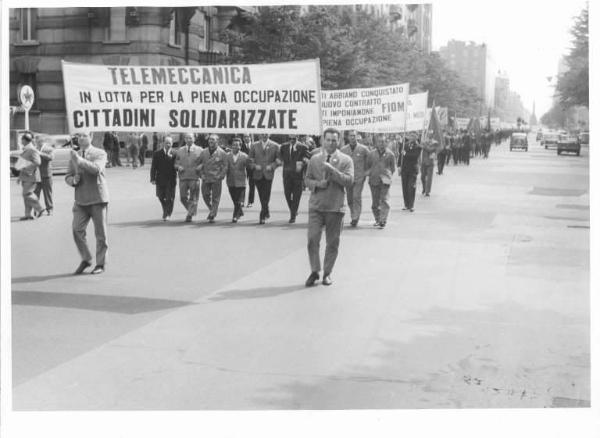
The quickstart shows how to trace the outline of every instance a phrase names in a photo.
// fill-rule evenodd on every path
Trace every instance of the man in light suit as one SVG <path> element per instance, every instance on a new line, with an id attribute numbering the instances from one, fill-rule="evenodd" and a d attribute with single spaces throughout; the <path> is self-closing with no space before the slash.
<path id="1" fill-rule="evenodd" d="M 163 213 L 162 218 L 164 222 L 169 219 L 173 211 L 175 195 L 175 191 L 177 182 L 177 172 L 175 168 L 175 157 L 172 150 L 172 146 L 173 142 L 172 137 L 168 136 L 163 139 L 163 148 L 154 152 L 151 165 L 150 176 L 151 183 L 156 185 L 156 194 L 161 204 Z"/>
<path id="2" fill-rule="evenodd" d="M 369 182 L 372 198 L 372 210 L 375 220 L 374 226 L 378 227 L 381 229 L 385 227 L 390 209 L 390 196 L 389 192 L 392 180 L 392 176 L 395 171 L 396 158 L 392 151 L 387 148 L 387 142 L 384 134 L 379 133 L 375 137 L 375 149 L 370 152 L 367 159 Z"/>
<path id="3" fill-rule="evenodd" d="M 75 202 L 73 208 L 73 221 L 72 226 L 74 240 L 82 260 L 74 274 L 78 275 L 91 265 L 92 257 L 86 241 L 86 229 L 90 219 L 93 221 L 96 240 L 96 265 L 91 274 L 99 274 L 104 273 L 107 249 L 107 212 L 109 197 L 105 176 L 105 168 L 107 160 L 107 156 L 105 151 L 92 145 L 88 132 L 81 132 L 77 134 L 80 150 L 72 150 L 67 174 L 65 178 L 67 184 L 75 188 Z"/>
<path id="4" fill-rule="evenodd" d="M 33 143 L 33 135 L 29 132 L 25 132 L 21 138 L 21 142 L 23 149 L 19 159 L 28 164 L 20 169 L 19 180 L 22 186 L 22 195 L 24 200 L 25 210 L 25 215 L 19 219 L 22 221 L 35 219 L 31 213 L 34 209 L 35 217 L 39 218 L 45 211 L 41 205 L 38 197 L 35 192 L 36 187 L 41 181 L 39 167 L 41 164 L 41 157 L 39 152 Z"/>
<path id="5" fill-rule="evenodd" d="M 200 152 L 199 156 L 197 170 L 202 179 L 201 188 L 202 197 L 209 210 L 207 219 L 209 223 L 213 223 L 218 211 L 222 189 L 222 181 L 227 172 L 226 153 L 222 148 L 218 146 L 218 135 L 210 134 L 208 141 L 208 147 Z"/>
<path id="6" fill-rule="evenodd" d="M 196 169 L 202 148 L 193 144 L 194 136 L 190 133 L 184 134 L 184 144 L 179 147 L 176 153 L 175 164 L 179 176 L 180 198 L 183 205 L 187 212 L 185 222 L 192 222 L 192 217 L 196 215 L 200 189 L 200 183 L 198 174 Z"/>
<path id="7" fill-rule="evenodd" d="M 364 145 L 357 142 L 357 131 L 351 130 L 348 135 L 348 145 L 341 147 L 341 152 L 351 157 L 354 165 L 354 179 L 353 186 L 347 190 L 347 200 L 351 215 L 351 226 L 356 227 L 360 218 L 362 206 L 362 193 L 366 177 L 367 165 L 367 157 L 370 150 Z"/>
<path id="8" fill-rule="evenodd" d="M 54 149 L 51 145 L 47 143 L 48 138 L 44 135 L 36 136 L 36 142 L 38 150 L 40 154 L 41 162 L 39 169 L 41 182 L 36 184 L 35 192 L 36 196 L 41 200 L 40 194 L 43 192 L 47 215 L 52 215 L 53 207 L 53 172 L 52 161 L 54 158 Z"/>
<path id="9" fill-rule="evenodd" d="M 311 273 L 305 283 L 307 287 L 313 286 L 318 279 L 321 266 L 319 250 L 322 231 L 325 227 L 326 245 L 322 285 L 331 285 L 332 281 L 330 276 L 337 257 L 341 232 L 343 223 L 344 211 L 345 190 L 351 188 L 354 180 L 354 171 L 352 159 L 337 149 L 340 139 L 340 132 L 333 128 L 328 128 L 323 132 L 322 143 L 322 153 L 313 155 L 309 162 L 305 180 L 308 188 L 311 192 L 309 203 L 308 242 L 307 247 L 311 269 Z"/>
<path id="10" fill-rule="evenodd" d="M 296 135 L 290 135 L 288 142 L 282 144 L 280 150 L 280 159 L 282 163 L 283 171 L 283 181 L 284 195 L 290 211 L 290 216 L 289 223 L 295 223 L 303 188 L 304 168 L 310 157 L 307 146 L 298 142 Z"/>
<path id="11" fill-rule="evenodd" d="M 244 215 L 242 208 L 244 204 L 247 172 L 250 162 L 247 154 L 240 151 L 242 143 L 241 139 L 236 137 L 232 141 L 231 152 L 227 154 L 226 160 L 227 166 L 227 174 L 226 181 L 228 188 L 234 207 L 232 222 L 236 224 L 240 217 Z"/>
<path id="12" fill-rule="evenodd" d="M 260 134 L 259 141 L 252 144 L 250 150 L 249 156 L 253 167 L 253 179 L 255 182 L 261 204 L 261 210 L 259 218 L 259 223 L 264 224 L 266 219 L 270 218 L 269 205 L 274 174 L 275 170 L 278 166 L 280 157 L 279 146 L 276 142 L 270 140 L 268 134 Z"/>

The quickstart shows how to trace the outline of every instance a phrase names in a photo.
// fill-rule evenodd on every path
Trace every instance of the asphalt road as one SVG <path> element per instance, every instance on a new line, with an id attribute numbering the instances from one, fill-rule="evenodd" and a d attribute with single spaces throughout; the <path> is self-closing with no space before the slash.
<path id="1" fill-rule="evenodd" d="M 492 148 L 489 160 L 473 159 L 470 166 L 448 166 L 443 176 L 435 175 L 431 199 L 417 196 L 415 213 L 402 212 L 400 180 L 396 175 L 392 188 L 392 210 L 386 230 L 371 227 L 370 194 L 365 186 L 363 219 L 357 229 L 344 229 L 332 286 L 307 289 L 302 285 L 309 272 L 306 250 L 307 192 L 303 196 L 298 223 L 290 226 L 278 170 L 271 203 L 272 219 L 267 225 L 258 226 L 258 207 L 250 208 L 240 223 L 231 225 L 232 202 L 224 189 L 217 223 L 207 224 L 204 204 L 194 223 L 185 224 L 183 207 L 177 201 L 173 221 L 163 224 L 148 169 L 107 169 L 111 201 L 109 209 L 109 258 L 105 275 L 71 276 L 79 261 L 70 230 L 73 193 L 59 177 L 55 177 L 56 215 L 19 223 L 23 208 L 18 186 L 12 181 L 11 200 L 12 211 L 13 399 L 15 410 L 274 409 L 453 408 L 577 407 L 590 404 L 589 235 L 589 168 L 587 148 L 580 157 L 558 155 L 532 142 L 529 152 L 509 152 L 507 144 Z"/>

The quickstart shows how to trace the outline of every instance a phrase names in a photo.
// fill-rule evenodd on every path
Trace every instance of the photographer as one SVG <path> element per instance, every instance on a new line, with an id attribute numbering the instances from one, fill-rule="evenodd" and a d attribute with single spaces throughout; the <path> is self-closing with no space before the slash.
<path id="1" fill-rule="evenodd" d="M 66 183 L 75 188 L 75 202 L 73 208 L 73 236 L 82 260 L 74 274 L 78 275 L 91 265 L 92 257 L 86 241 L 86 229 L 90 219 L 93 221 L 96 239 L 96 265 L 91 274 L 99 274 L 104 272 L 105 260 L 107 249 L 107 211 L 109 196 L 104 173 L 107 159 L 107 155 L 102 149 L 94 147 L 91 143 L 90 135 L 86 132 L 79 132 L 74 138 L 68 172 L 65 178 Z"/>

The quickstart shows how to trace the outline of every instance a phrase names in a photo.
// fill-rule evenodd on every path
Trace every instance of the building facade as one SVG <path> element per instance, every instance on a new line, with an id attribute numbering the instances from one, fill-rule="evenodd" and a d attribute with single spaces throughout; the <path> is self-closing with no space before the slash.
<path id="1" fill-rule="evenodd" d="M 176 8 L 156 7 L 66 8 L 33 8 L 11 9 L 9 18 L 10 70 L 10 106 L 18 106 L 17 95 L 19 87 L 26 84 L 34 88 L 35 102 L 30 114 L 30 130 L 54 134 L 65 133 L 67 129 L 61 60 L 82 63 L 112 65 L 194 65 L 216 64 L 229 53 L 230 47 L 221 41 L 220 34 L 237 19 L 243 19 L 245 14 L 252 13 L 252 9 L 229 6 L 212 7 L 188 7 Z M 11 128 L 18 129 L 24 127 L 23 113 L 16 112 L 11 119 Z"/>
<path id="2" fill-rule="evenodd" d="M 496 70 L 493 61 L 486 44 L 477 44 L 472 41 L 468 43 L 462 41 L 450 40 L 447 45 L 440 48 L 439 52 L 440 56 L 452 70 L 454 70 L 465 83 L 473 86 L 477 90 L 478 94 L 484 101 L 487 108 L 492 108 L 494 104 Z"/>

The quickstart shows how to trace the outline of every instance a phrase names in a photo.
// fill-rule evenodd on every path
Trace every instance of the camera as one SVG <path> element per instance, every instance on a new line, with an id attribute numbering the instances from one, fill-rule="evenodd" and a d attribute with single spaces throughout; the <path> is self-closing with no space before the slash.
<path id="1" fill-rule="evenodd" d="M 78 135 L 77 137 L 76 135 L 71 137 L 71 145 L 73 150 L 78 151 L 80 150 L 80 147 L 78 141 Z"/>

